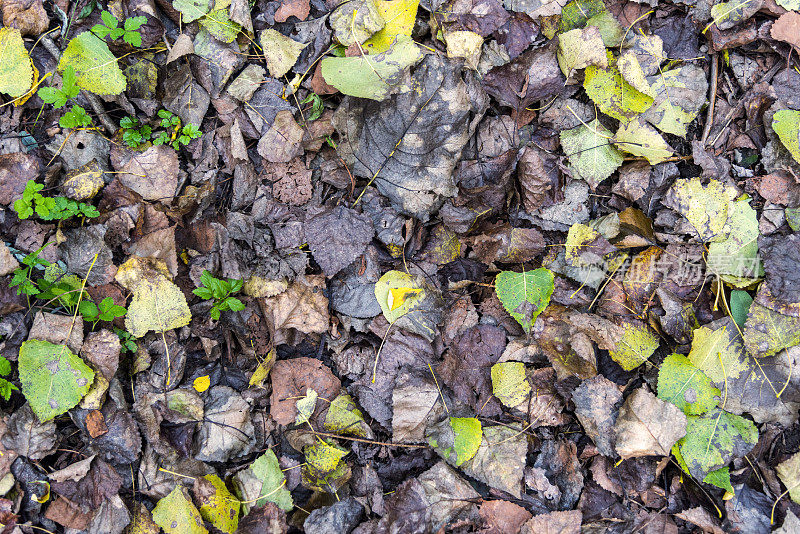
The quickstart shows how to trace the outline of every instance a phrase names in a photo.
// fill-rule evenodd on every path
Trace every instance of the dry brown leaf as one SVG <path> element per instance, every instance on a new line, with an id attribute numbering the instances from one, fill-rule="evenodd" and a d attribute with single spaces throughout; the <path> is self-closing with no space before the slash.
<path id="1" fill-rule="evenodd" d="M 284 292 L 277 296 L 265 299 L 265 308 L 271 316 L 272 323 L 275 330 L 293 328 L 305 333 L 322 333 L 327 330 L 329 321 L 328 300 L 323 293 L 326 287 L 325 276 L 308 276 L 303 279 L 298 279 Z"/>
<path id="2" fill-rule="evenodd" d="M 271 372 L 272 394 L 270 401 L 270 415 L 278 424 L 285 425 L 294 423 L 297 413 L 296 402 L 307 395 L 307 389 L 313 389 L 320 398 L 332 401 L 338 393 L 341 387 L 341 383 L 321 361 L 311 358 L 301 357 L 288 360 L 281 360 L 276 362 Z M 315 412 L 319 412 L 323 403 L 318 402 Z"/>
<path id="3" fill-rule="evenodd" d="M 524 524 L 521 530 L 521 534 L 580 534 L 581 530 L 582 517 L 582 512 L 578 510 L 554 512 L 546 514 L 535 516 Z"/>

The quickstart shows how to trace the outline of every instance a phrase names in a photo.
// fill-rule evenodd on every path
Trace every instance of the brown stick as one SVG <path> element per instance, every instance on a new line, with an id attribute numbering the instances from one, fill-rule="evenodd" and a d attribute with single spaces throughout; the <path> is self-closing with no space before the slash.
<path id="1" fill-rule="evenodd" d="M 711 84 L 709 102 L 709 106 L 701 140 L 702 145 L 705 146 L 713 124 L 714 111 L 717 93 L 718 81 L 718 71 L 719 59 L 717 53 L 713 53 L 711 57 Z"/>

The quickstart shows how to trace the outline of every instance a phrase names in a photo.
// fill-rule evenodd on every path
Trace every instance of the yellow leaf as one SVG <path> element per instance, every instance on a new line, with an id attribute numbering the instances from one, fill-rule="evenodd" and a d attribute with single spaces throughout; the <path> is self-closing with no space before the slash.
<path id="1" fill-rule="evenodd" d="M 421 293 L 421 289 L 403 287 L 401 288 L 390 288 L 390 292 L 388 298 L 389 309 L 393 311 L 403 305 L 408 298 L 416 296 Z"/>
<path id="2" fill-rule="evenodd" d="M 363 44 L 365 48 L 371 55 L 388 51 L 398 35 L 404 35 L 410 38 L 413 29 L 420 0 L 376 0 L 378 10 L 386 23 L 384 27 Z"/>
<path id="3" fill-rule="evenodd" d="M 266 378 L 267 378 L 271 370 L 276 359 L 276 353 L 274 348 L 272 348 L 265 359 L 261 361 L 257 367 L 253 372 L 249 381 L 249 386 L 261 386 Z"/>
<path id="4" fill-rule="evenodd" d="M 24 46 L 20 30 L 13 28 L 0 28 L 0 92 L 5 93 L 14 98 L 22 96 L 31 88 L 33 81 L 33 66 L 27 51 Z"/>
<path id="5" fill-rule="evenodd" d="M 150 330 L 160 333 L 187 325 L 191 320 L 191 314 L 183 292 L 169 278 L 169 272 L 166 265 L 162 260 L 133 256 L 119 267 L 115 280 L 134 294 L 125 319 L 126 330 L 135 338 L 140 338 Z"/>
<path id="6" fill-rule="evenodd" d="M 193 382 L 193 386 L 195 390 L 199 393 L 201 393 L 205 391 L 209 388 L 210 384 L 210 378 L 207 374 L 196 378 Z"/>

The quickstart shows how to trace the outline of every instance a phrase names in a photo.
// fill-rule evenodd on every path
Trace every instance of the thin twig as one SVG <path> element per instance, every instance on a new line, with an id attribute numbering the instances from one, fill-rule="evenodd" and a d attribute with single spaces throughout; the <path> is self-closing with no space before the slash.
<path id="1" fill-rule="evenodd" d="M 715 103 L 717 94 L 718 80 L 718 70 L 719 60 L 718 55 L 716 52 L 711 55 L 711 84 L 708 110 L 705 124 L 701 140 L 702 145 L 705 147 L 707 139 L 710 133 L 713 123 Z"/>

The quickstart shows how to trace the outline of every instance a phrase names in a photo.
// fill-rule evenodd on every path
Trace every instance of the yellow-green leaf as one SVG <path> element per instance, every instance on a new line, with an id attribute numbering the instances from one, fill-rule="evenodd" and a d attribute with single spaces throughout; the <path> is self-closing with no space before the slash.
<path id="1" fill-rule="evenodd" d="M 7 94 L 13 98 L 20 97 L 30 90 L 33 82 L 34 74 L 33 65 L 26 49 L 19 29 L 7 27 L 2 27 L 0 31 L 0 92 Z"/>
<path id="2" fill-rule="evenodd" d="M 706 374 L 714 383 L 723 383 L 727 380 L 737 379 L 742 373 L 750 371 L 748 365 L 742 358 L 738 349 L 731 341 L 727 331 L 728 326 L 723 326 L 715 330 L 705 327 L 694 330 L 692 345 L 688 358 L 695 366 Z"/>
<path id="3" fill-rule="evenodd" d="M 353 399 L 348 394 L 342 393 L 335 398 L 331 403 L 325 418 L 323 426 L 324 430 L 335 433 L 354 436 L 364 438 L 372 438 L 373 434 L 370 428 L 366 423 L 362 413 L 357 407 Z"/>
<path id="4" fill-rule="evenodd" d="M 619 128 L 614 137 L 614 144 L 620 149 L 633 155 L 646 158 L 650 164 L 655 165 L 664 161 L 673 155 L 673 151 L 660 134 L 652 127 L 644 122 L 640 119 L 636 119 L 626 123 L 621 123 Z"/>
<path id="5" fill-rule="evenodd" d="M 493 365 L 491 369 L 491 374 L 493 393 L 506 407 L 513 408 L 526 401 L 531 391 L 531 386 L 526 377 L 525 366 L 523 362 L 501 362 Z"/>
<path id="6" fill-rule="evenodd" d="M 164 262 L 156 259 L 133 256 L 119 267 L 116 276 L 118 282 L 133 293 L 133 298 L 125 318 L 126 330 L 135 338 L 143 337 L 150 330 L 160 333 L 187 325 L 191 320 L 191 314 L 183 292 L 168 278 L 169 272 Z"/>
<path id="7" fill-rule="evenodd" d="M 454 465 L 458 466 L 473 458 L 480 447 L 483 435 L 482 426 L 479 420 L 475 418 L 466 418 L 450 417 L 431 427 L 426 430 L 426 437 L 429 443 L 442 458 Z"/>
<path id="8" fill-rule="evenodd" d="M 242 508 L 245 515 L 254 507 L 262 506 L 269 502 L 275 503 L 281 510 L 289 511 L 294 508 L 292 496 L 285 486 L 286 482 L 285 476 L 281 470 L 277 457 L 272 449 L 268 449 L 265 453 L 256 459 L 248 468 L 238 472 L 233 479 L 233 487 L 243 501 Z"/>
<path id="9" fill-rule="evenodd" d="M 152 513 L 153 521 L 163 529 L 166 534 L 207 534 L 208 532 L 204 525 L 201 515 L 188 496 L 184 487 L 178 484 L 171 493 L 159 500 Z"/>
<path id="10" fill-rule="evenodd" d="M 387 321 L 392 324 L 399 318 L 413 310 L 426 296 L 426 290 L 418 284 L 415 278 L 405 272 L 393 270 L 386 273 L 376 282 L 374 290 L 376 298 Z"/>
<path id="11" fill-rule="evenodd" d="M 22 392 L 40 421 L 45 422 L 66 412 L 77 405 L 90 389 L 95 375 L 94 371 L 88 366 L 64 344 L 55 344 L 45 341 L 33 339 L 23 343 L 19 351 L 18 366 Z"/>
<path id="12" fill-rule="evenodd" d="M 716 180 L 711 179 L 706 187 L 699 178 L 676 180 L 664 198 L 663 203 L 685 217 L 697 232 L 699 238 L 705 242 L 718 242 L 723 241 L 727 238 L 731 228 L 728 222 L 729 211 L 732 207 L 732 201 L 737 195 L 736 189 Z"/>
<path id="13" fill-rule="evenodd" d="M 209 474 L 202 477 L 208 484 L 196 484 L 194 491 L 197 501 L 200 505 L 199 511 L 203 519 L 211 523 L 214 527 L 227 534 L 233 534 L 237 531 L 240 506 L 239 501 L 233 497 L 223 481 L 217 475 Z"/>
<path id="14" fill-rule="evenodd" d="M 219 41 L 229 43 L 234 41 L 241 30 L 241 26 L 238 23 L 231 21 L 227 9 L 216 9 L 203 16 L 200 20 L 200 24 Z"/>
<path id="15" fill-rule="evenodd" d="M 559 35 L 558 40 L 557 60 L 564 75 L 569 78 L 576 71 L 594 65 L 605 68 L 608 66 L 608 59 L 602 37 L 599 28 L 592 26 L 581 29 L 574 29 Z"/>
<path id="16" fill-rule="evenodd" d="M 800 111 L 787 109 L 778 111 L 773 116 L 772 128 L 777 134 L 781 142 L 787 149 L 795 160 L 800 164 Z"/>
<path id="17" fill-rule="evenodd" d="M 295 424 L 303 424 L 308 422 L 315 409 L 318 396 L 317 392 L 313 389 L 307 387 L 306 395 L 296 402 L 297 412 L 298 412 L 295 420 Z"/>
<path id="18" fill-rule="evenodd" d="M 263 31 L 260 37 L 260 42 L 267 61 L 267 67 L 272 77 L 278 78 L 284 75 L 293 67 L 302 51 L 306 45 L 298 42 L 288 37 L 273 29 L 270 28 Z"/>
<path id="19" fill-rule="evenodd" d="M 601 182 L 609 177 L 623 162 L 623 156 L 610 142 L 612 135 L 596 118 L 590 123 L 567 130 L 562 130 L 560 134 L 561 145 L 569 161 L 570 168 L 576 176 L 588 182 L 593 189 Z"/>
<path id="20" fill-rule="evenodd" d="M 647 325 L 638 323 L 625 323 L 623 326 L 623 333 L 621 338 L 614 349 L 609 350 L 610 356 L 624 369 L 629 371 L 637 367 L 646 361 L 655 351 L 659 345 L 659 337 Z"/>
<path id="21" fill-rule="evenodd" d="M 117 59 L 111 52 L 105 42 L 89 31 L 80 34 L 70 41 L 60 60 L 58 67 L 59 72 L 63 72 L 66 68 L 71 66 L 75 71 L 78 86 L 91 92 L 101 95 L 115 95 L 125 91 L 127 83 L 125 76 L 117 63 Z"/>
<path id="22" fill-rule="evenodd" d="M 753 302 L 750 307 L 744 327 L 744 343 L 746 348 L 751 355 L 758 358 L 772 356 L 787 348 L 800 344 L 800 318 L 782 314 Z"/>
<path id="23" fill-rule="evenodd" d="M 754 280 L 764 275 L 763 267 L 759 258 L 757 240 L 760 234 L 756 211 L 750 206 L 750 197 L 743 196 L 732 204 L 728 211 L 728 218 L 727 222 L 730 229 L 728 237 L 723 241 L 710 243 L 708 247 L 707 266 L 714 273 L 720 276 L 723 280 L 739 287 L 750 285 Z"/>
<path id="24" fill-rule="evenodd" d="M 539 314 L 547 307 L 554 288 L 554 274 L 548 269 L 543 267 L 535 270 L 519 273 L 508 271 L 500 271 L 495 280 L 495 289 L 500 302 L 512 317 L 517 320 L 526 332 L 530 330 Z"/>
<path id="25" fill-rule="evenodd" d="M 686 414 L 697 415 L 703 414 L 717 406 L 721 395 L 720 390 L 714 387 L 710 379 L 685 356 L 680 354 L 671 354 L 664 361 L 661 366 L 658 377 L 658 397 L 677 406 Z"/>
<path id="26" fill-rule="evenodd" d="M 638 91 L 624 79 L 616 65 L 612 54 L 608 51 L 609 63 L 608 69 L 595 66 L 588 66 L 585 73 L 584 87 L 588 95 L 595 103 L 602 112 L 625 123 L 650 108 L 654 102 L 653 98 Z"/>

